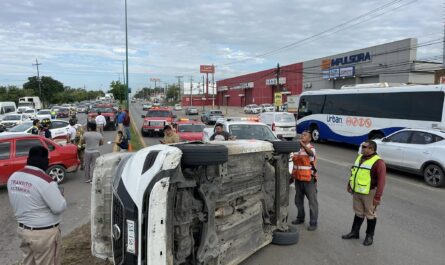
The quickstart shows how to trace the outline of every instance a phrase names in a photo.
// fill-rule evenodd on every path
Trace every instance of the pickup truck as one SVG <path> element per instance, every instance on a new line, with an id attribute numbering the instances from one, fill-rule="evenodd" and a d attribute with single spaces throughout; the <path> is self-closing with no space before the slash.
<path id="1" fill-rule="evenodd" d="M 111 128 L 112 130 L 116 130 L 117 126 L 117 116 L 115 110 L 112 108 L 101 108 L 97 107 L 92 109 L 88 112 L 88 123 L 95 123 L 95 119 L 99 112 L 105 117 L 106 121 L 106 126 L 104 126 L 104 130 L 106 128 Z"/>
<path id="2" fill-rule="evenodd" d="M 289 175 L 288 167 L 289 153 L 299 150 L 298 143 L 291 145 L 287 142 L 275 141 L 241 140 L 237 141 L 214 142 L 210 144 L 192 143 L 150 146 L 135 153 L 111 153 L 98 158 L 92 183 L 91 210 L 91 235 L 93 255 L 100 258 L 113 260 L 114 264 L 145 264 L 168 265 L 205 264 L 234 265 L 238 264 L 268 244 L 289 245 L 296 244 L 299 238 L 298 231 L 287 223 L 289 198 Z"/>
<path id="3" fill-rule="evenodd" d="M 153 107 L 144 115 L 140 115 L 144 120 L 141 128 L 141 132 L 142 136 L 152 136 L 155 134 L 163 134 L 163 129 L 165 125 L 172 124 L 176 117 L 169 108 L 157 107 Z"/>

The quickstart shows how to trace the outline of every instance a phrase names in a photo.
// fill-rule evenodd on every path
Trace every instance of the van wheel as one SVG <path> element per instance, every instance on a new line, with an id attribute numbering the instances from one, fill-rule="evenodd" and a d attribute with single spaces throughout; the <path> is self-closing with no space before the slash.
<path id="1" fill-rule="evenodd" d="M 433 187 L 441 187 L 445 185 L 445 178 L 443 169 L 439 166 L 435 164 L 428 164 L 424 169 L 423 173 L 425 182 L 429 185 Z"/>
<path id="2" fill-rule="evenodd" d="M 277 230 L 273 232 L 273 235 L 272 244 L 281 245 L 293 245 L 298 243 L 299 239 L 299 234 L 296 228 L 291 226 L 290 225 L 287 231 L 281 231 Z"/>
<path id="3" fill-rule="evenodd" d="M 181 163 L 184 165 L 192 166 L 207 165 L 215 165 L 222 164 L 228 161 L 228 148 L 222 145 L 206 144 L 179 144 L 174 146 L 178 148 L 183 152 Z"/>
<path id="4" fill-rule="evenodd" d="M 315 142 L 320 142 L 320 133 L 317 125 L 313 125 L 310 127 L 311 137 L 312 135 L 312 140 Z"/>
<path id="5" fill-rule="evenodd" d="M 300 150 L 300 146 L 299 142 L 289 141 L 271 141 L 272 144 L 276 153 L 288 153 L 297 152 Z"/>
<path id="6" fill-rule="evenodd" d="M 64 179 L 66 175 L 66 171 L 64 167 L 60 165 L 53 165 L 55 166 L 51 166 L 47 171 L 48 175 L 55 181 L 58 183 L 61 183 Z"/>

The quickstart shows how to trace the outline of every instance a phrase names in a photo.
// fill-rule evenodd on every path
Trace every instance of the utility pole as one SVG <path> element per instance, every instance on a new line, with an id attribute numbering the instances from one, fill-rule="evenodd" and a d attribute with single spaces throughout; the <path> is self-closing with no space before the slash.
<path id="1" fill-rule="evenodd" d="M 38 63 L 37 57 L 36 59 L 36 63 L 31 65 L 36 66 L 37 70 L 37 77 L 39 92 L 39 98 L 42 98 L 41 89 L 41 83 L 39 73 L 39 65 L 41 65 L 41 63 Z"/>
<path id="2" fill-rule="evenodd" d="M 203 97 L 201 98 L 205 98 L 204 102 L 202 104 L 202 108 L 204 112 L 205 110 L 205 105 L 207 98 L 205 97 L 206 93 L 204 83 L 205 78 L 204 80 L 204 74 L 202 77 L 202 81 Z"/>
<path id="3" fill-rule="evenodd" d="M 124 64 L 124 60 L 122 60 L 122 69 L 123 81 L 124 85 L 126 85 L 125 72 Z"/>
<path id="4" fill-rule="evenodd" d="M 280 78 L 280 66 L 278 62 L 277 64 L 276 76 L 277 80 L 276 78 L 277 84 L 277 91 L 275 92 L 281 92 L 279 80 Z M 276 106 L 276 110 L 278 111 L 279 110 L 279 106 Z M 275 93 L 273 96 L 274 100 L 275 98 Z"/>
<path id="5" fill-rule="evenodd" d="M 128 71 L 128 36 L 127 17 L 127 0 L 125 0 L 125 32 L 126 50 L 126 76 L 125 80 L 126 88 L 126 97 L 127 101 L 126 104 L 126 108 L 129 112 L 129 90 Z"/>
<path id="6" fill-rule="evenodd" d="M 183 76 L 176 76 L 176 77 L 178 80 L 179 95 L 179 97 L 182 102 L 181 91 L 181 78 L 183 78 Z"/>
<path id="7" fill-rule="evenodd" d="M 190 76 L 190 106 L 192 106 L 192 102 L 193 98 L 192 96 L 193 92 L 193 78 L 194 77 Z"/>
<path id="8" fill-rule="evenodd" d="M 215 99 L 215 89 L 214 74 L 214 70 L 212 73 L 212 109 L 214 109 L 215 101 L 214 103 Z"/>

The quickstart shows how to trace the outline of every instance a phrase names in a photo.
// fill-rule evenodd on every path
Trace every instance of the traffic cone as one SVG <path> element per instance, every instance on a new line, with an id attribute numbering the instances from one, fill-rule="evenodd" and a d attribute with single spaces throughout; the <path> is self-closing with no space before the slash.
<path id="1" fill-rule="evenodd" d="M 128 152 L 132 152 L 133 150 L 131 143 L 129 143 L 128 148 Z"/>

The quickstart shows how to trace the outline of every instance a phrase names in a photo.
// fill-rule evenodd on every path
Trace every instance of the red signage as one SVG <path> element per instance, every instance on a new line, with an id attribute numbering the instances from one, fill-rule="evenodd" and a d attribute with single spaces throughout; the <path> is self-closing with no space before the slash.
<path id="1" fill-rule="evenodd" d="M 441 84 L 445 84 L 445 76 L 441 76 L 439 82 Z"/>
<path id="2" fill-rule="evenodd" d="M 215 71 L 215 69 L 213 65 L 200 65 L 200 73 L 214 73 Z"/>

